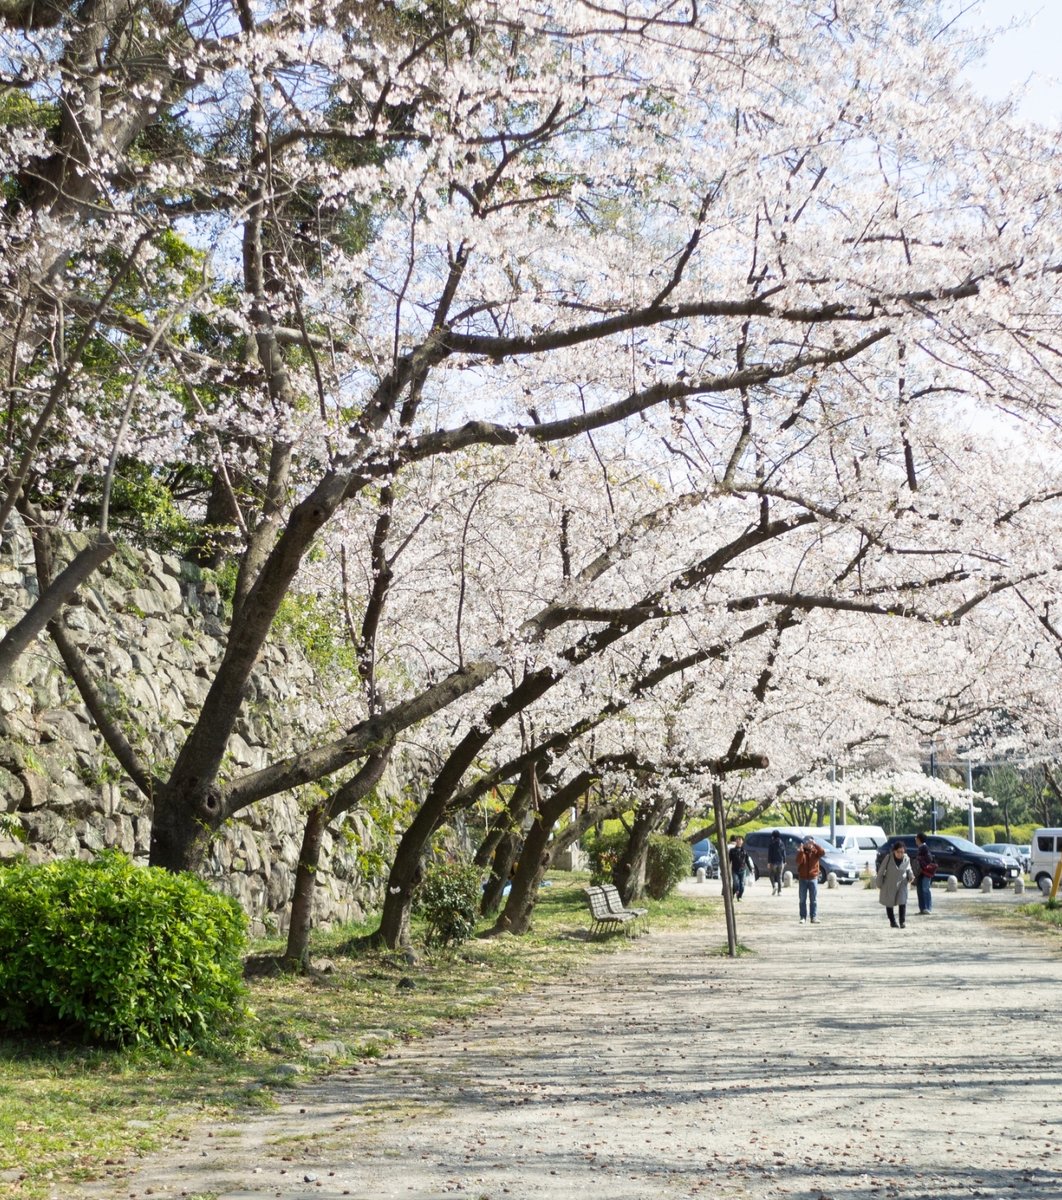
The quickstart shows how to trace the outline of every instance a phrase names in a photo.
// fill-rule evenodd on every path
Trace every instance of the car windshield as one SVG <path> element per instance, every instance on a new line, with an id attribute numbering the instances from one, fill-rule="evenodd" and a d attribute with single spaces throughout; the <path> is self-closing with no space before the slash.
<path id="1" fill-rule="evenodd" d="M 983 853 L 985 848 L 979 847 L 968 839 L 956 836 L 953 836 L 948 839 L 950 843 L 960 850 L 967 852 Z"/>

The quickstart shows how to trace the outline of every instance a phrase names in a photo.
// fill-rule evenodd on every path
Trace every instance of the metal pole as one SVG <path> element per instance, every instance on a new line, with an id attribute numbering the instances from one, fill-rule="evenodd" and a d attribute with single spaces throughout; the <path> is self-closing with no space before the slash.
<path id="1" fill-rule="evenodd" d="M 837 803 L 835 790 L 831 788 L 830 828 L 830 841 L 835 843 L 836 831 L 836 813 Z M 830 780 L 831 784 L 836 784 L 836 768 L 831 766 L 830 771 Z"/>
<path id="2" fill-rule="evenodd" d="M 931 804 L 931 830 L 935 835 L 937 831 L 937 802 L 935 792 Z M 930 777 L 936 780 L 936 761 L 935 746 L 931 746 L 930 753 Z"/>
<path id="3" fill-rule="evenodd" d="M 973 794 L 972 777 L 972 764 L 970 759 L 966 760 L 966 781 L 968 793 L 968 834 L 970 842 L 975 842 L 975 828 Z"/>
<path id="4" fill-rule="evenodd" d="M 720 876 L 722 883 L 725 916 L 726 920 L 729 957 L 737 957 L 737 935 L 729 857 L 727 850 L 727 838 L 721 784 L 718 780 L 713 780 L 712 787 L 713 806 L 720 864 Z"/>

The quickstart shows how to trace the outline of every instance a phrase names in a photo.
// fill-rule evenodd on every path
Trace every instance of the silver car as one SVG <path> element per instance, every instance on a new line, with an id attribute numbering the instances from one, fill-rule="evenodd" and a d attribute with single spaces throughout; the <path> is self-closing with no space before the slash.
<path id="1" fill-rule="evenodd" d="M 1015 844 L 1007 843 L 995 843 L 980 847 L 985 853 L 994 854 L 1012 862 L 1018 869 L 1019 873 L 1023 874 L 1027 872 L 1029 864 L 1027 858 L 1022 854 L 1021 847 Z"/>

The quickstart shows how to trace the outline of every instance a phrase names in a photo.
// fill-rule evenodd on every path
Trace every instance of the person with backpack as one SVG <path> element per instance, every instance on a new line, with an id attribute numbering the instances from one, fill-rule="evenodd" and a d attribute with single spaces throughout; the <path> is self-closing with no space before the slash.
<path id="1" fill-rule="evenodd" d="M 928 847 L 927 836 L 924 832 L 918 832 L 915 837 L 917 850 L 912 867 L 915 878 L 916 890 L 918 901 L 918 915 L 929 915 L 932 910 L 932 900 L 931 889 L 932 881 L 937 869 L 937 865 Z"/>
<path id="2" fill-rule="evenodd" d="M 743 835 L 736 835 L 728 853 L 730 866 L 733 895 L 737 900 L 741 900 L 744 892 L 746 876 L 748 872 L 752 870 L 752 863 L 745 848 Z"/>
<path id="3" fill-rule="evenodd" d="M 775 830 L 771 833 L 767 849 L 767 856 L 768 872 L 772 886 L 772 895 L 782 895 L 782 884 L 786 861 L 785 848 L 779 831 Z"/>

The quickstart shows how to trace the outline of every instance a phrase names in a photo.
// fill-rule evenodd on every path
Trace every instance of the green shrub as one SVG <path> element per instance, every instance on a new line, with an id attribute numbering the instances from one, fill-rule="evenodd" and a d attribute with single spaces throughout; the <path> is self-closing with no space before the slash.
<path id="1" fill-rule="evenodd" d="M 246 917 L 234 900 L 215 894 L 194 876 L 135 866 L 113 851 L 88 864 L 77 860 L 61 860 L 42 865 L 17 865 L 0 869 L 0 1026 L 12 1030 L 62 1025 L 104 1044 L 153 1043 L 176 1048 L 199 1047 L 239 1033 L 247 1015 L 241 956 L 246 942 Z"/>
<path id="2" fill-rule="evenodd" d="M 649 897 L 656 900 L 663 900 L 690 872 L 691 855 L 690 846 L 684 839 L 662 835 L 652 835 L 650 840 L 647 858 L 645 890 Z"/>
<path id="3" fill-rule="evenodd" d="M 470 937 L 475 928 L 477 908 L 481 893 L 481 873 L 479 868 L 471 864 L 456 862 L 441 862 L 428 868 L 417 892 L 417 909 L 425 918 L 428 928 L 427 939 L 429 943 L 447 946 L 459 944 Z"/>
<path id="4" fill-rule="evenodd" d="M 629 834 L 623 827 L 605 832 L 589 834 L 583 838 L 583 847 L 587 853 L 592 884 L 613 883 L 613 871 L 616 863 L 628 844 Z"/>
<path id="5" fill-rule="evenodd" d="M 645 891 L 652 899 L 664 899 L 690 871 L 690 845 L 683 838 L 670 838 L 663 835 L 651 835 L 647 854 Z M 592 884 L 613 882 L 613 868 L 627 847 L 630 833 L 621 828 L 587 836 L 583 841 L 583 847 L 588 855 Z"/>

